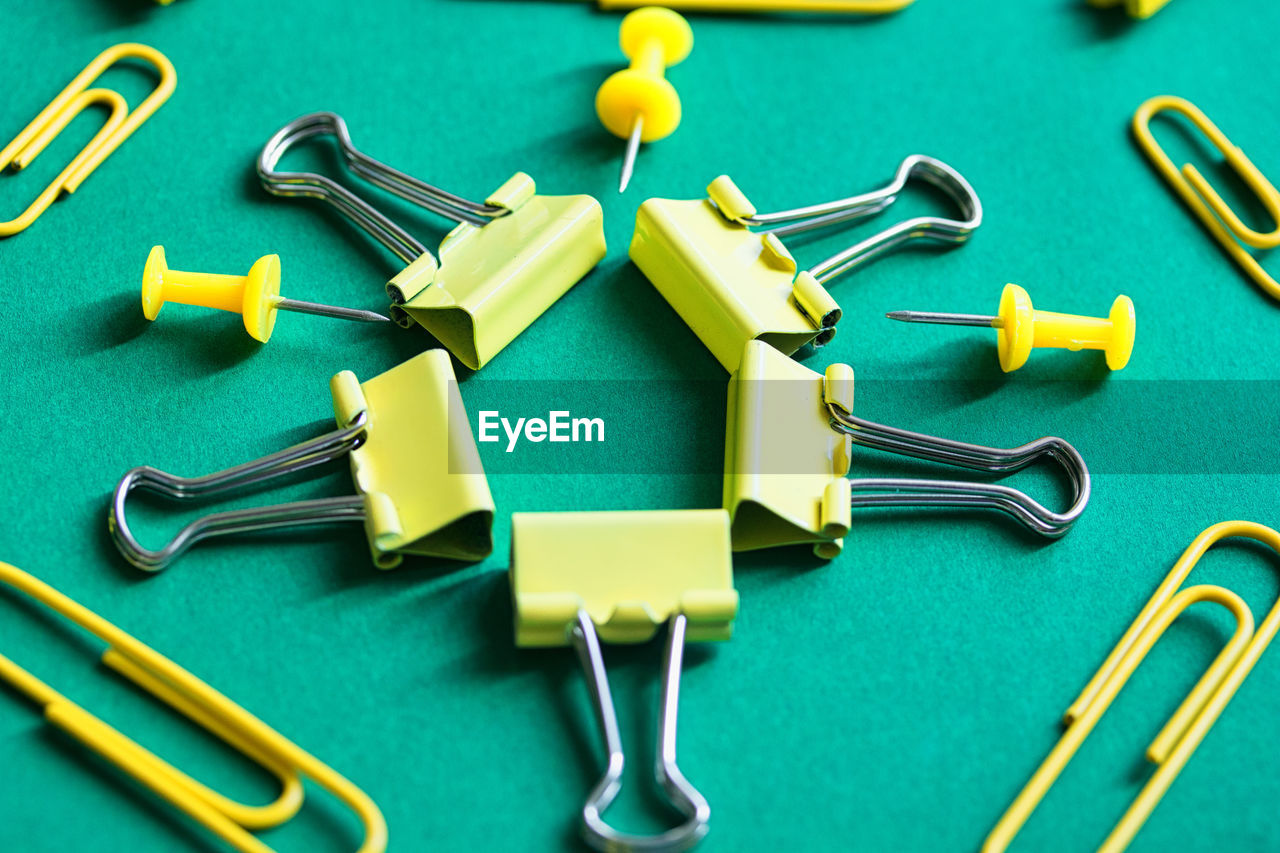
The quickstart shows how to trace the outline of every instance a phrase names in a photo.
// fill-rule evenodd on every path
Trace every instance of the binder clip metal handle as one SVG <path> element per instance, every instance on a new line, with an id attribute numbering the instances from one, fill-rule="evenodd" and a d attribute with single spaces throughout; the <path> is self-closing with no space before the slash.
<path id="1" fill-rule="evenodd" d="M 1073 503 L 1064 513 L 1053 512 L 1022 491 L 995 483 L 895 478 L 864 478 L 851 480 L 852 506 L 936 506 L 993 508 L 1005 512 L 1033 531 L 1047 537 L 1058 538 L 1067 532 L 1084 510 L 1090 497 L 1091 483 L 1087 465 L 1074 446 L 1060 438 L 1047 436 L 1009 450 L 956 441 L 878 424 L 855 416 L 830 400 L 827 404 L 833 428 L 860 446 L 950 465 L 1000 474 L 1021 470 L 1046 455 L 1060 463 L 1069 476 L 1073 491 Z"/>
<path id="2" fill-rule="evenodd" d="M 200 477 L 190 478 L 176 476 L 149 466 L 136 467 L 125 474 L 114 491 L 109 525 L 110 535 L 124 557 L 136 567 L 151 572 L 160 571 L 200 541 L 217 536 L 300 525 L 365 521 L 365 499 L 358 495 L 319 499 L 209 514 L 189 523 L 162 548 L 153 551 L 142 546 L 131 532 L 126 520 L 125 505 L 130 493 L 139 488 L 177 500 L 190 500 L 272 480 L 337 459 L 348 454 L 365 440 L 367 415 L 362 412 L 351 425 L 244 464 Z"/>
<path id="3" fill-rule="evenodd" d="M 750 225 L 773 226 L 767 231 L 778 237 L 825 227 L 877 214 L 893 204 L 910 179 L 921 180 L 936 187 L 952 199 L 960 210 L 960 219 L 932 216 L 911 218 L 898 223 L 832 256 L 810 268 L 808 272 L 821 283 L 868 263 L 910 241 L 923 238 L 954 244 L 964 243 L 982 221 L 983 211 L 980 199 L 970 184 L 958 171 L 936 158 L 915 154 L 907 157 L 900 164 L 892 181 L 880 189 L 835 201 L 771 213 L 743 217 L 742 221 Z"/>
<path id="4" fill-rule="evenodd" d="M 480 226 L 509 212 L 505 208 L 470 201 L 406 174 L 359 151 L 353 144 L 343 117 L 331 112 L 316 112 L 301 116 L 279 129 L 264 146 L 257 161 L 257 173 L 264 189 L 276 196 L 316 198 L 329 203 L 344 216 L 380 242 L 407 264 L 428 253 L 426 246 L 369 203 L 328 177 L 312 172 L 286 172 L 277 170 L 278 161 L 296 144 L 311 138 L 328 134 L 334 137 L 349 169 L 372 184 L 410 202 L 456 222 Z"/>
<path id="5" fill-rule="evenodd" d="M 601 817 L 620 791 L 625 759 L 621 737 L 600 642 L 594 623 L 585 610 L 580 610 L 571 631 L 571 639 L 588 680 L 608 755 L 605 772 L 586 800 L 582 810 L 582 832 L 588 844 L 598 851 L 645 851 L 649 853 L 679 853 L 692 847 L 708 833 L 710 808 L 706 800 L 683 775 L 677 765 L 676 745 L 679 692 L 687 619 L 683 613 L 674 614 L 670 621 L 663 666 L 663 681 L 655 767 L 655 776 L 671 802 L 687 819 L 683 824 L 653 836 L 641 836 L 619 832 Z"/>

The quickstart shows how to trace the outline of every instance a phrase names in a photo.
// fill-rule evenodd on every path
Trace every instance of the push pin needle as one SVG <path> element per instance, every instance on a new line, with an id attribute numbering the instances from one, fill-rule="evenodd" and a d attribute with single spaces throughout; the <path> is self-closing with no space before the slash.
<path id="1" fill-rule="evenodd" d="M 278 255 L 267 255 L 259 259 L 245 276 L 210 274 L 172 270 L 168 268 L 163 247 L 157 246 L 152 249 L 144 269 L 141 293 L 144 315 L 154 321 L 165 302 L 199 305 L 242 314 L 246 331 L 257 340 L 266 342 L 272 335 L 277 309 L 365 322 L 390 322 L 390 318 L 376 312 L 289 299 L 280 296 L 280 264 Z"/>
<path id="2" fill-rule="evenodd" d="M 1002 370 L 1009 373 L 1024 365 L 1033 347 L 1058 347 L 1072 350 L 1093 349 L 1104 351 L 1108 368 L 1118 371 L 1127 365 L 1133 349 L 1136 321 L 1133 302 L 1123 294 L 1114 300 L 1108 317 L 1099 318 L 1035 310 L 1026 291 L 1016 284 L 1005 284 L 997 315 L 982 315 L 911 311 L 888 312 L 887 317 L 898 321 L 995 328 L 997 332 L 998 353 Z"/>
<path id="3" fill-rule="evenodd" d="M 637 114 L 628 140 L 625 154 L 621 169 L 619 187 L 620 194 L 625 191 L 631 179 L 641 139 L 644 122 L 643 115 Z"/>
<path id="4" fill-rule="evenodd" d="M 660 140 L 673 133 L 681 121 L 681 105 L 676 89 L 664 78 L 665 69 L 684 60 L 693 47 L 692 31 L 684 18 L 668 8 L 646 7 L 630 12 L 621 22 L 619 40 L 622 51 L 631 61 L 630 67 L 611 75 L 598 90 L 596 97 L 597 114 L 604 125 L 614 135 L 628 140 L 620 175 L 619 192 L 624 192 L 631 179 L 640 143 Z"/>

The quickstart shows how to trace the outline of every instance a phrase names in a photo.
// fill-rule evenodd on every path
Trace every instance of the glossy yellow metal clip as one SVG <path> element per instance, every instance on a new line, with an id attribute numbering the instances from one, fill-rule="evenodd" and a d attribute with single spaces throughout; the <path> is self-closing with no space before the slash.
<path id="1" fill-rule="evenodd" d="M 1263 525 L 1242 521 L 1227 521 L 1208 527 L 1190 544 L 1090 682 L 1065 714 L 1066 731 L 990 834 L 983 847 L 984 853 L 997 853 L 1006 849 L 1138 666 L 1173 621 L 1191 604 L 1210 601 L 1226 608 L 1236 621 L 1236 632 L 1147 749 L 1146 757 L 1158 767 L 1099 849 L 1103 853 L 1118 853 L 1129 845 L 1280 629 L 1280 601 L 1274 605 L 1256 632 L 1252 612 L 1238 594 L 1217 585 L 1197 585 L 1179 589 L 1204 553 L 1220 540 L 1235 536 L 1259 541 L 1280 553 L 1280 533 Z"/>
<path id="2" fill-rule="evenodd" d="M 206 538 L 264 529 L 333 522 L 359 522 L 364 525 L 376 566 L 383 569 L 398 566 L 404 553 L 473 561 L 485 558 L 492 550 L 493 502 L 447 351 L 429 350 L 361 384 L 349 370 L 335 375 L 330 383 L 338 430 L 257 460 L 199 478 L 178 477 L 145 465 L 128 471 L 118 484 L 113 497 L 109 529 L 122 554 L 134 565 L 148 571 L 160 571 L 194 544 Z M 349 454 L 356 495 L 209 514 L 188 524 L 163 549 L 145 549 L 131 533 L 124 514 L 128 495 L 137 487 L 179 500 L 193 499 L 284 476 Z"/>
<path id="3" fill-rule="evenodd" d="M 722 510 L 513 513 L 510 578 L 515 610 L 516 641 L 519 646 L 574 646 L 587 676 L 608 755 L 604 773 L 588 797 L 581 812 L 583 836 L 594 849 L 605 851 L 683 851 L 697 843 L 708 831 L 710 808 L 705 798 L 684 777 L 677 766 L 676 737 L 681 669 L 685 640 L 728 640 L 739 599 L 733 587 L 728 515 Z M 662 623 L 668 623 L 655 776 L 672 803 L 687 819 L 680 825 L 654 836 L 638 836 L 617 831 L 602 816 L 620 790 L 625 758 L 600 643 L 601 639 L 633 643 L 650 639 Z"/>
<path id="4" fill-rule="evenodd" d="M 722 510 L 555 513 L 513 513 L 513 544 L 511 576 L 516 618 L 516 641 L 519 646 L 567 646 L 579 611 L 586 611 L 603 641 L 635 644 L 651 639 L 662 625 L 681 613 L 689 620 L 688 638 L 693 641 L 728 640 L 739 599 L 733 588 L 727 514 Z"/>
<path id="5" fill-rule="evenodd" d="M 1170 0 L 1087 0 L 1090 6 L 1101 8 L 1106 8 L 1124 5 L 1125 12 L 1131 17 L 1141 19 L 1149 18 L 1161 9 L 1167 4 Z"/>
<path id="6" fill-rule="evenodd" d="M 758 12 L 880 15 L 896 12 L 912 4 L 916 0 L 669 0 L 665 2 L 650 0 L 598 0 L 598 7 L 605 10 L 618 9 L 630 9 L 645 6 L 657 6 L 694 12 L 754 13 Z"/>
<path id="7" fill-rule="evenodd" d="M 122 43 L 106 49 L 93 60 L 0 153 L 0 170 L 12 165 L 14 170 L 22 170 L 86 107 L 95 103 L 108 106 L 110 114 L 105 124 L 48 187 L 16 218 L 0 224 L 0 237 L 14 235 L 26 229 L 63 193 L 71 194 L 104 160 L 169 98 L 176 86 L 176 74 L 170 61 L 160 52 L 146 45 L 131 43 Z M 155 67 L 159 75 L 158 86 L 131 113 L 122 95 L 112 90 L 100 88 L 89 89 L 89 85 L 116 62 L 129 57 L 144 59 Z"/>
<path id="8" fill-rule="evenodd" d="M 1274 298 L 1280 299 L 1280 285 L 1240 243 L 1259 249 L 1270 249 L 1280 245 L 1280 193 L 1243 152 L 1194 104 L 1180 97 L 1161 95 L 1150 99 L 1142 104 L 1134 115 L 1132 127 L 1137 142 L 1156 169 L 1230 256 L 1258 286 Z M 1162 111 L 1175 111 L 1191 121 L 1222 154 L 1227 163 L 1250 189 L 1276 225 L 1273 231 L 1262 233 L 1248 227 L 1228 205 L 1194 165 L 1187 163 L 1179 169 L 1155 140 L 1150 127 L 1151 118 Z"/>
<path id="9" fill-rule="evenodd" d="M 466 200 L 375 160 L 354 147 L 344 120 L 334 113 L 320 112 L 305 115 L 285 125 L 265 144 L 256 167 L 263 187 L 276 196 L 316 198 L 328 203 L 398 256 L 407 266 L 386 285 L 393 318 L 403 326 L 421 325 L 469 367 L 478 370 L 592 269 L 605 255 L 602 208 L 591 196 L 542 196 L 529 176 L 518 172 L 481 204 Z M 322 135 L 333 135 L 350 170 L 377 186 L 426 209 L 459 223 L 441 242 L 438 259 L 415 237 L 359 196 L 329 178 L 315 173 L 279 171 L 278 162 L 294 144 Z"/>
<path id="10" fill-rule="evenodd" d="M 943 162 L 923 155 L 911 155 L 901 162 L 892 181 L 877 190 L 831 202 L 771 213 L 760 213 L 728 176 L 720 176 L 707 187 L 707 198 L 699 200 L 649 199 L 639 207 L 629 257 L 729 372 L 734 372 L 746 341 L 761 339 L 788 355 L 807 345 L 822 347 L 834 336 L 842 311 L 824 286 L 827 282 L 913 240 L 926 239 L 955 244 L 964 243 L 983 218 L 980 200 L 962 175 Z M 951 197 L 961 212 L 960 218 L 916 217 L 904 220 L 802 271 L 780 238 L 788 234 L 832 226 L 878 213 L 892 204 L 911 179 L 932 184 Z"/>
<path id="11" fill-rule="evenodd" d="M 748 550 L 792 544 L 812 544 L 817 555 L 827 560 L 838 556 L 852 524 L 852 507 L 935 506 L 999 509 L 1042 536 L 1059 537 L 1067 532 L 1086 507 L 1091 489 L 1088 469 L 1076 449 L 1061 438 L 1047 437 L 1010 449 L 988 447 L 925 435 L 868 421 L 853 415 L 854 373 L 849 365 L 833 364 L 822 375 L 808 369 L 761 341 L 747 342 L 739 368 L 729 382 L 723 503 L 731 515 L 734 550 Z M 847 480 L 854 444 L 940 463 L 998 474 L 1015 472 L 1046 456 L 1062 465 L 1074 491 L 1072 505 L 1062 513 L 1049 510 L 1024 493 L 997 483 L 889 478 Z"/>
<path id="12" fill-rule="evenodd" d="M 533 179 L 519 172 L 486 199 L 486 204 L 507 212 L 480 226 L 463 221 L 446 235 L 439 248 L 439 261 L 426 252 L 390 281 L 386 289 L 392 301 L 392 316 L 405 326 L 421 325 L 471 369 L 480 369 L 595 266 L 605 256 L 602 207 L 591 196 L 538 196 Z"/>
<path id="13" fill-rule="evenodd" d="M 0 655 L 0 678 L 42 708 L 45 719 L 95 752 L 238 851 L 245 853 L 271 853 L 271 849 L 250 833 L 283 825 L 296 815 L 304 801 L 303 777 L 311 780 L 348 806 L 359 818 L 365 831 L 360 853 L 380 853 L 387 845 L 387 827 L 378 806 L 350 781 L 184 669 L 93 612 L 24 571 L 0 561 L 0 582 L 36 601 L 107 643 L 101 662 L 255 762 L 281 782 L 281 793 L 273 803 L 257 807 L 236 802 L 205 786 L 72 701 L 6 657 Z"/>

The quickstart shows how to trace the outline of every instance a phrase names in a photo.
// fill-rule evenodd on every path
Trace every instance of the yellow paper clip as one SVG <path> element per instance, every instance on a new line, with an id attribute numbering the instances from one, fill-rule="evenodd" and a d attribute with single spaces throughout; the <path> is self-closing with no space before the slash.
<path id="1" fill-rule="evenodd" d="M 889 14 L 904 9 L 916 0 L 669 0 L 665 3 L 652 0 L 598 0 L 598 7 L 605 10 L 626 9 L 654 5 L 675 9 L 698 12 L 753 13 L 799 13 L 876 15 Z"/>
<path id="2" fill-rule="evenodd" d="M 297 814 L 304 801 L 304 776 L 329 792 L 357 815 L 365 831 L 360 853 L 380 853 L 387 845 L 387 827 L 378 806 L 350 781 L 189 672 L 93 612 L 28 573 L 0 561 L 0 582 L 22 593 L 107 643 L 101 662 L 261 766 L 281 783 L 281 794 L 269 805 L 251 806 L 236 802 L 205 786 L 72 701 L 6 657 L 0 654 L 0 679 L 41 707 L 45 719 L 96 753 L 241 853 L 271 853 L 272 849 L 250 833 L 284 825 Z"/>
<path id="3" fill-rule="evenodd" d="M 1049 436 L 1008 450 L 948 440 L 870 422 L 853 415 L 854 373 L 847 364 L 832 364 L 823 375 L 810 370 L 760 341 L 747 343 L 739 369 L 730 380 L 728 400 L 724 500 L 731 517 L 734 550 L 748 550 L 792 544 L 813 544 L 815 554 L 827 560 L 838 556 L 851 526 L 851 508 L 902 506 L 986 507 L 1006 512 L 1034 532 L 1049 537 L 1063 536 L 1087 506 L 1091 488 L 1088 468 L 1074 447 L 1063 439 Z M 1044 456 L 1062 464 L 1073 487 L 1073 504 L 1063 513 L 1052 512 L 1023 492 L 996 483 L 888 478 L 848 480 L 853 444 L 939 463 L 1002 474 L 1018 471 Z"/>
<path id="4" fill-rule="evenodd" d="M 1145 19 L 1152 16 L 1167 4 L 1170 0 L 1087 0 L 1089 5 L 1099 8 L 1108 8 L 1122 5 L 1129 16 L 1134 18 Z"/>
<path id="5" fill-rule="evenodd" d="M 106 105 L 111 110 L 107 122 L 44 191 L 16 218 L 0 224 L 0 237 L 14 235 L 26 229 L 64 192 L 70 195 L 126 139 L 170 97 L 176 86 L 176 73 L 168 58 L 152 47 L 135 43 L 123 43 L 107 48 L 91 61 L 0 153 L 0 171 L 11 165 L 15 171 L 27 167 L 47 146 L 84 108 L 95 103 Z M 131 113 L 122 95 L 113 90 L 87 87 L 113 64 L 128 57 L 140 58 L 152 64 L 159 74 L 159 84 Z"/>
<path id="6" fill-rule="evenodd" d="M 1227 253 L 1257 285 L 1273 298 L 1280 299 L 1280 284 L 1264 270 L 1256 258 L 1242 246 L 1241 242 L 1258 249 L 1269 249 L 1280 245 L 1280 193 L 1243 152 L 1194 104 L 1180 97 L 1162 95 L 1150 99 L 1142 104 L 1134 115 L 1132 127 L 1137 143 L 1157 170 Z M 1276 225 L 1275 231 L 1261 233 L 1247 226 L 1228 205 L 1194 165 L 1187 163 L 1179 169 L 1155 140 L 1150 128 L 1150 121 L 1156 114 L 1167 110 L 1181 114 L 1203 133 L 1222 154 L 1226 162 L 1253 193 Z"/>
<path id="7" fill-rule="evenodd" d="M 338 430 L 251 462 L 201 477 L 179 477 L 145 465 L 126 472 L 114 491 L 109 528 L 115 542 L 129 563 L 148 571 L 160 571 L 196 543 L 211 537 L 292 526 L 339 522 L 363 522 L 376 566 L 383 569 L 398 566 L 404 554 L 479 561 L 491 552 L 494 505 L 447 352 L 429 350 L 362 384 L 350 370 L 335 374 L 330 384 Z M 139 543 L 126 524 L 125 505 L 130 492 L 139 488 L 179 500 L 195 499 L 270 480 L 338 458 L 349 454 L 357 494 L 210 514 L 188 524 L 163 548 L 151 551 Z"/>
<path id="8" fill-rule="evenodd" d="M 1192 603 L 1213 602 L 1227 608 L 1237 623 L 1233 636 L 1149 746 L 1145 756 L 1158 766 L 1100 848 L 1100 853 L 1117 853 L 1127 848 L 1280 629 L 1280 602 L 1274 605 L 1255 633 L 1253 613 L 1236 593 L 1217 585 L 1197 585 L 1179 589 L 1199 560 L 1217 542 L 1230 536 L 1257 540 L 1280 554 L 1280 533 L 1268 527 L 1247 521 L 1226 521 L 1207 527 L 1186 549 L 1104 663 L 1065 714 L 1066 731 L 997 824 L 983 846 L 984 853 L 997 853 L 1006 849 L 1136 669 L 1167 629 Z"/>
<path id="9" fill-rule="evenodd" d="M 609 758 L 604 773 L 582 808 L 582 831 L 589 845 L 600 851 L 661 850 L 686 850 L 707 833 L 710 810 L 706 800 L 682 775 L 676 763 L 676 734 L 681 668 L 685 641 L 719 641 L 730 637 L 739 599 L 733 587 L 728 515 L 722 510 L 513 513 L 510 579 L 514 603 L 516 643 L 520 646 L 575 646 L 589 683 Z M 651 639 L 663 622 L 669 625 L 664 663 L 656 779 L 687 821 L 657 836 L 639 836 L 618 832 L 602 817 L 620 789 L 625 760 L 600 641 L 636 643 Z"/>
<path id="10" fill-rule="evenodd" d="M 392 301 L 391 315 L 401 326 L 421 325 L 471 369 L 481 368 L 604 258 L 603 214 L 599 202 L 589 196 L 537 196 L 531 177 L 518 172 L 479 205 L 409 176 L 356 150 L 343 119 L 334 113 L 318 112 L 302 116 L 281 128 L 263 147 L 256 166 L 263 188 L 276 196 L 317 198 L 327 202 L 409 265 L 386 285 Z M 277 171 L 278 160 L 295 144 L 320 135 L 333 135 L 350 170 L 377 186 L 437 214 L 460 223 L 441 241 L 438 260 L 423 244 L 373 206 L 333 180 L 315 173 Z"/>
<path id="11" fill-rule="evenodd" d="M 708 199 L 689 201 L 650 199 L 640 206 L 629 256 L 729 372 L 735 372 L 746 341 L 763 340 L 788 355 L 809 344 L 820 347 L 831 340 L 842 311 L 823 285 L 840 274 L 853 270 L 909 241 L 921 238 L 956 244 L 965 242 L 982 221 L 982 209 L 978 196 L 960 173 L 934 158 L 914 154 L 902 161 L 892 182 L 881 189 L 837 201 L 761 215 L 727 176 L 719 176 L 708 188 Z M 939 187 L 955 201 L 963 218 L 918 217 L 904 220 L 802 272 L 780 239 L 785 235 L 833 225 L 875 214 L 890 206 L 912 178 Z M 753 231 L 750 226 L 767 226 L 767 231 Z"/>

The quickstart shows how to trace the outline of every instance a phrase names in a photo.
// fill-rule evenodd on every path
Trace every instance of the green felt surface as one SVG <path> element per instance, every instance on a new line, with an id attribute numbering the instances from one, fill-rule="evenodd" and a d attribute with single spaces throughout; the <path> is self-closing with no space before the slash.
<path id="1" fill-rule="evenodd" d="M 834 344 L 805 362 L 854 364 L 863 416 L 1006 447 L 1052 432 L 1073 441 L 1094 467 L 1094 500 L 1068 538 L 1046 545 L 1000 515 L 902 511 L 858 514 L 843 557 L 821 565 L 803 547 L 740 555 L 735 564 L 742 605 L 733 642 L 690 651 L 680 724 L 680 766 L 714 808 L 705 850 L 974 850 L 1055 740 L 1059 717 L 1186 544 L 1209 523 L 1238 516 L 1275 525 L 1279 308 L 1236 271 L 1139 157 L 1125 125 L 1141 100 L 1166 91 L 1197 101 L 1265 171 L 1280 176 L 1276 65 L 1268 60 L 1280 13 L 1269 0 L 1177 0 L 1143 24 L 1072 0 L 921 2 L 879 21 L 694 17 L 695 52 L 670 74 L 685 102 L 682 129 L 642 151 L 630 191 L 614 192 L 622 143 L 597 127 L 593 91 L 618 66 L 617 16 L 583 3 L 488 0 L 385 0 L 381 2 L 53 0 L 9 4 L 0 26 L 0 137 L 17 131 L 101 48 L 132 39 L 160 47 L 179 69 L 177 94 L 72 196 L 1 248 L 0 558 L 35 573 L 170 655 L 360 784 L 382 806 L 394 850 L 574 849 L 576 813 L 603 760 L 582 679 L 570 650 L 514 650 L 506 572 L 511 511 L 717 506 L 720 398 L 698 419 L 662 411 L 616 440 L 652 468 L 592 470 L 565 444 L 560 463 L 533 470 L 485 445 L 496 506 L 495 554 L 477 566 L 413 560 L 391 574 L 372 569 L 362 535 L 350 528 L 207 544 L 154 578 L 125 565 L 106 536 L 107 494 L 135 463 L 195 475 L 249 459 L 329 428 L 328 377 L 344 367 L 367 379 L 431 344 L 423 334 L 284 314 L 269 345 L 251 342 L 235 317 L 170 305 L 152 325 L 138 311 L 138 280 L 149 248 L 161 242 L 174 268 L 242 274 L 261 253 L 281 254 L 286 296 L 379 309 L 395 259 L 316 203 L 267 197 L 251 172 L 258 148 L 281 123 L 311 109 L 339 111 L 367 153 L 478 199 L 520 169 L 548 193 L 592 193 L 605 205 L 608 259 L 461 389 L 465 400 L 484 399 L 485 383 L 524 380 L 724 381 L 720 367 L 625 257 L 636 205 L 652 195 L 691 199 L 725 172 L 764 210 L 834 198 L 879 185 L 906 153 L 927 152 L 956 166 L 979 190 L 988 215 L 969 246 L 898 253 L 832 285 L 846 315 Z M 4 694 L 0 699 L 0 849 L 52 851 L 217 848 Z M 1021 850 L 1092 850 L 1145 778 L 1141 750 L 1227 635 L 1223 614 L 1199 607 L 1171 630 L 1019 838 Z M 1258 667 L 1133 845 L 1133 851 L 1275 850 L 1280 663 L 1271 654 Z M 223 791 L 261 802 L 271 782 L 95 669 L 80 643 L 8 596 L 0 600 L 3 650 Z M 1042 308 L 1101 315 L 1119 291 L 1136 300 L 1139 340 L 1128 370 L 1108 377 L 1097 354 L 1036 353 L 1021 373 L 1001 378 L 989 332 L 893 324 L 880 315 L 895 308 L 988 312 L 1006 280 L 1022 283 Z M 625 828 L 650 832 L 668 822 L 649 780 L 660 646 L 608 650 L 631 761 L 614 818 Z M 1215 550 L 1197 577 L 1239 590 L 1261 616 L 1280 587 L 1280 560 L 1249 546 Z M 352 850 L 357 828 L 340 805 L 318 794 L 297 823 L 266 838 L 286 850 Z M 53 176 L 101 120 L 85 114 L 22 176 L 0 179 L 6 216 Z M 136 513 L 144 542 L 157 543 L 193 515 L 149 501 Z M 349 492 L 343 464 L 283 493 L 292 496 Z M 848 244 L 847 234 L 791 242 L 803 265 Z M 711 460 L 682 474 L 663 455 L 696 442 Z M 119 69 L 104 80 L 137 102 L 147 76 Z M 1025 473 L 1015 480 L 1049 501 L 1064 499 L 1051 477 Z M 411 212 L 405 220 L 433 246 L 445 228 Z M 1170 150 L 1210 159 L 1165 123 Z M 937 210 L 937 201 L 911 192 L 902 211 Z M 528 399 L 556 404 L 555 385 L 538 383 Z M 860 452 L 859 465 L 902 467 Z"/>

